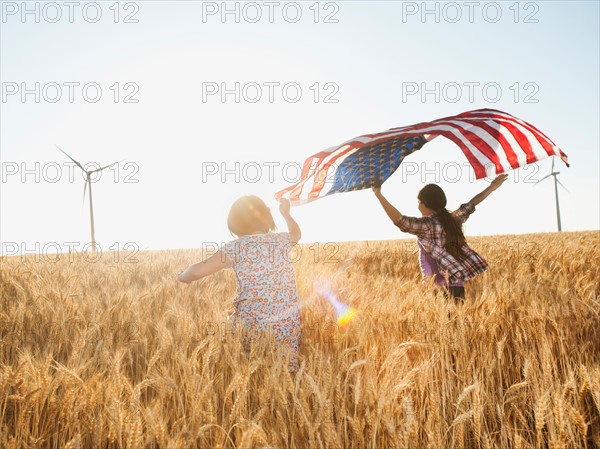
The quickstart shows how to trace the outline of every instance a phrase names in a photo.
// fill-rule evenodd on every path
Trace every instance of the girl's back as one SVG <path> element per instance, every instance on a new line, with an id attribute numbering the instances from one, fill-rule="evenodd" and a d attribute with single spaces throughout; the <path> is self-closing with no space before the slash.
<path id="1" fill-rule="evenodd" d="M 243 344 L 247 355 L 250 351 L 250 340 L 261 332 L 266 331 L 271 332 L 278 347 L 288 351 L 290 356 L 288 370 L 292 372 L 298 371 L 301 334 L 301 324 L 298 295 L 293 265 L 290 259 L 290 251 L 292 244 L 289 233 L 265 233 L 246 235 L 224 245 L 222 249 L 235 271 L 238 283 L 238 291 L 233 303 L 237 311 L 230 317 L 233 324 L 233 330 L 237 329 L 237 323 L 242 323 L 249 334 L 245 336 Z"/>
<path id="2" fill-rule="evenodd" d="M 269 208 L 260 198 L 252 195 L 240 197 L 232 206 L 227 221 L 230 232 L 238 238 L 223 245 L 221 249 L 205 260 L 189 267 L 177 276 L 181 282 L 189 283 L 228 267 L 232 267 L 236 274 L 238 286 L 237 295 L 233 302 L 236 310 L 230 317 L 234 333 L 239 322 L 248 333 L 244 335 L 243 344 L 247 357 L 250 352 L 250 340 L 263 331 L 271 331 L 278 346 L 290 354 L 288 371 L 293 372 L 298 371 L 298 360 L 301 336 L 301 327 L 298 295 L 293 265 L 290 258 L 291 247 L 299 241 L 301 236 L 301 229 L 290 214 L 290 204 L 288 200 L 280 200 L 279 209 L 288 226 L 288 232 L 275 233 L 275 223 Z"/>
<path id="3" fill-rule="evenodd" d="M 235 271 L 238 283 L 238 291 L 233 303 L 238 312 L 246 312 L 253 320 L 272 323 L 288 319 L 298 313 L 299 303 L 294 270 L 290 257 L 291 243 L 289 233 L 274 233 L 254 234 L 243 236 L 224 245 L 222 249 Z"/>

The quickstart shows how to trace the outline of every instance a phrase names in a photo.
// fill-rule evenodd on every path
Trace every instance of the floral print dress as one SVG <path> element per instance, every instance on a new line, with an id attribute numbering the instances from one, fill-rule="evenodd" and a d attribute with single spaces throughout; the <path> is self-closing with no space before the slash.
<path id="1" fill-rule="evenodd" d="M 291 244 L 289 232 L 246 235 L 224 244 L 221 249 L 231 263 L 237 277 L 238 289 L 233 304 L 236 310 L 230 318 L 235 332 L 237 324 L 245 324 L 244 348 L 248 357 L 250 349 L 250 340 L 261 332 L 270 330 L 278 348 L 289 351 L 290 356 L 288 371 L 293 372 L 297 371 L 301 336 L 301 327 L 298 294 L 294 270 L 290 255 Z"/>

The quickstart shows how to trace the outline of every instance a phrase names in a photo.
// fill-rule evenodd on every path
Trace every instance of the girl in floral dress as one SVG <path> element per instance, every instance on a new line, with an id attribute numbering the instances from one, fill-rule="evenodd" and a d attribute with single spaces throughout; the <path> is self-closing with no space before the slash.
<path id="1" fill-rule="evenodd" d="M 228 229 L 238 238 L 223 245 L 221 250 L 202 262 L 194 264 L 178 275 L 178 279 L 182 282 L 188 283 L 231 266 L 237 275 L 238 291 L 233 303 L 236 310 L 231 317 L 234 331 L 240 325 L 245 327 L 244 348 L 248 357 L 250 350 L 250 340 L 265 331 L 270 331 L 278 348 L 290 354 L 288 370 L 292 373 L 298 371 L 298 359 L 301 337 L 301 328 L 298 293 L 293 265 L 289 254 L 292 246 L 298 242 L 301 236 L 300 228 L 290 214 L 290 202 L 284 199 L 280 200 L 280 211 L 288 226 L 288 232 L 276 233 L 274 220 L 269 209 L 261 199 L 255 196 L 245 196 L 240 198 L 233 204 L 228 217 Z"/>

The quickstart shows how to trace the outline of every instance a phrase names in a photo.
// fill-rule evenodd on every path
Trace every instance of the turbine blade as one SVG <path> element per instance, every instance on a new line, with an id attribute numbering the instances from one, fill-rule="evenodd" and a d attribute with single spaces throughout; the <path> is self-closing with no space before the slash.
<path id="1" fill-rule="evenodd" d="M 554 169 L 555 157 L 552 157 L 552 167 L 551 172 L 554 172 Z"/>
<path id="2" fill-rule="evenodd" d="M 85 172 L 85 170 L 81 164 L 75 160 L 65 152 L 59 147 L 55 143 L 55 146 L 77 165 L 77 166 Z"/>
<path id="3" fill-rule="evenodd" d="M 125 159 L 118 161 L 108 165 L 95 170 L 93 170 L 89 172 L 90 174 L 101 171 L 114 165 L 119 163 L 123 161 Z"/>
<path id="4" fill-rule="evenodd" d="M 568 192 L 566 193 L 570 193 L 570 191 L 557 179 L 556 179 L 557 183 L 566 191 Z"/>
<path id="5" fill-rule="evenodd" d="M 533 184 L 535 185 L 539 183 L 545 179 L 551 176 L 552 175 L 547 175 L 535 183 Z"/>

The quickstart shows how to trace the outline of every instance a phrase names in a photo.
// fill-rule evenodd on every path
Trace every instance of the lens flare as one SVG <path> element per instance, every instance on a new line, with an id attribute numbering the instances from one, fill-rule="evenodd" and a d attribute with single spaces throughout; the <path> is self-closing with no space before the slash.
<path id="1" fill-rule="evenodd" d="M 330 302 L 334 308 L 338 325 L 341 329 L 347 327 L 355 318 L 358 312 L 354 307 L 349 306 L 338 300 L 329 283 L 325 279 L 320 279 L 315 282 L 315 289 L 319 294 Z"/>

